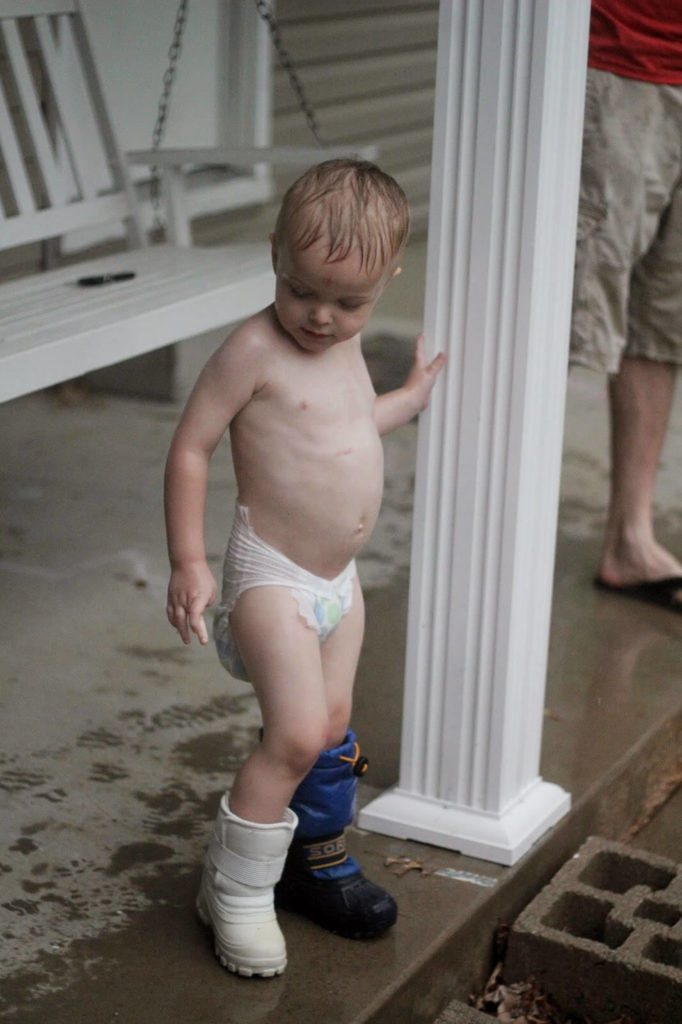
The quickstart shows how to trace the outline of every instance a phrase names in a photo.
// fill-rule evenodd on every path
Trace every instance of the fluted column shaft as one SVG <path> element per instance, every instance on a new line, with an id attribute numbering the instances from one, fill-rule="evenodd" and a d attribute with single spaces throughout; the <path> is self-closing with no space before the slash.
<path id="1" fill-rule="evenodd" d="M 589 0 L 445 0 L 441 3 L 429 233 L 425 327 L 431 348 L 446 350 L 449 364 L 420 425 L 412 554 L 400 777 L 398 785 L 371 803 L 361 814 L 361 826 L 405 838 L 415 838 L 502 863 L 513 863 L 570 806 L 567 793 L 538 777 L 560 476 L 589 12 Z"/>

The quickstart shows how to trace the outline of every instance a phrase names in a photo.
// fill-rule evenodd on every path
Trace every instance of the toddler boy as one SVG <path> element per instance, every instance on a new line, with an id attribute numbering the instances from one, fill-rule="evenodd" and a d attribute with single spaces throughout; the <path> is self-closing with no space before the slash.
<path id="1" fill-rule="evenodd" d="M 283 972 L 287 953 L 274 911 L 274 886 L 278 905 L 304 913 L 332 931 L 358 939 L 376 936 L 395 923 L 396 905 L 390 896 L 363 876 L 356 861 L 345 852 L 343 830 L 352 818 L 357 777 L 363 762 L 349 725 L 354 679 L 363 636 L 364 608 L 354 557 L 370 535 L 379 511 L 383 485 L 382 435 L 411 420 L 426 405 L 445 356 L 426 362 L 422 337 L 418 339 L 411 371 L 403 387 L 377 398 L 361 352 L 360 333 L 388 282 L 397 274 L 409 227 L 408 202 L 397 183 L 372 163 L 334 159 L 311 168 L 286 192 L 271 241 L 276 283 L 275 302 L 237 327 L 206 364 L 190 397 L 171 444 L 166 471 L 166 517 L 171 570 L 167 616 L 186 644 L 194 633 L 202 644 L 209 641 L 203 613 L 217 598 L 216 583 L 206 561 L 203 526 L 209 459 L 228 428 L 238 491 L 236 514 L 225 560 L 221 603 L 215 617 L 215 637 L 220 659 L 232 674 L 252 682 L 263 718 L 262 741 L 237 772 L 231 792 L 223 797 L 209 848 L 197 904 L 200 918 L 211 927 L 222 964 L 238 974 L 270 976 Z"/>

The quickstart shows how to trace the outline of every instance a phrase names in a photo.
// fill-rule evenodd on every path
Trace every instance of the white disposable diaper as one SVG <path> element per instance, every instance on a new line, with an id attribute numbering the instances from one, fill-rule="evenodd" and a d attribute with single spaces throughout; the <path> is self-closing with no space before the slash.
<path id="1" fill-rule="evenodd" d="M 214 638 L 219 658 L 224 667 L 236 678 L 248 680 L 247 672 L 239 653 L 230 624 L 230 615 L 241 595 L 251 588 L 265 586 L 286 586 L 297 601 L 299 612 L 306 624 L 316 631 L 321 643 L 333 632 L 352 605 L 353 589 L 356 568 L 354 559 L 333 581 L 317 576 L 304 569 L 257 536 L 249 521 L 248 508 L 237 504 L 234 522 L 223 565 L 223 582 L 221 602 L 217 607 L 214 618 Z"/>

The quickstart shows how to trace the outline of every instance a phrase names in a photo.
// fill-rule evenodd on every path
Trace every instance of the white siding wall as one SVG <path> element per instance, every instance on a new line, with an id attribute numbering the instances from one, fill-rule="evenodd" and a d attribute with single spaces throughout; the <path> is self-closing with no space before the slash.
<path id="1" fill-rule="evenodd" d="M 411 203 L 415 228 L 425 225 L 428 202 L 437 36 L 438 3 L 416 0 L 278 0 L 277 13 L 283 39 L 318 117 L 321 133 L 328 143 L 376 142 L 380 148 L 379 163 L 402 183 Z M 274 76 L 274 133 L 276 142 L 310 143 L 311 137 L 285 72 L 276 66 Z"/>

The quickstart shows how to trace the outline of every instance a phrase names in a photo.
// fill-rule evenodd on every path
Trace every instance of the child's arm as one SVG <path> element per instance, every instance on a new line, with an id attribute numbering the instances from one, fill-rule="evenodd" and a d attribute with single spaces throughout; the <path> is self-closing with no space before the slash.
<path id="1" fill-rule="evenodd" d="M 193 632 L 203 645 L 209 638 L 202 612 L 216 600 L 217 586 L 206 559 L 204 540 L 204 515 L 210 458 L 233 418 L 252 396 L 254 388 L 253 365 L 248 342 L 242 345 L 238 335 L 225 343 L 209 360 L 201 374 L 189 399 L 171 444 L 166 465 L 164 499 L 167 537 L 171 574 L 168 590 L 167 611 L 169 621 L 178 631 L 184 643 L 189 644 Z"/>
<path id="2" fill-rule="evenodd" d="M 184 431 L 179 430 L 174 437 L 167 460 L 165 478 L 165 509 L 168 549 L 171 571 L 167 601 L 167 612 L 170 623 L 177 629 L 184 643 L 190 643 L 192 631 L 203 645 L 208 642 L 208 634 L 202 611 L 214 602 L 217 594 L 216 583 L 205 556 L 203 524 L 210 452 L 194 446 L 184 435 Z"/>
<path id="3" fill-rule="evenodd" d="M 407 423 L 428 405 L 431 393 L 437 377 L 444 365 L 446 358 L 443 353 L 439 353 L 430 363 L 426 364 L 424 352 L 424 337 L 420 334 L 416 343 L 413 364 L 407 379 L 402 387 L 377 397 L 375 403 L 375 419 L 381 436 Z"/>

